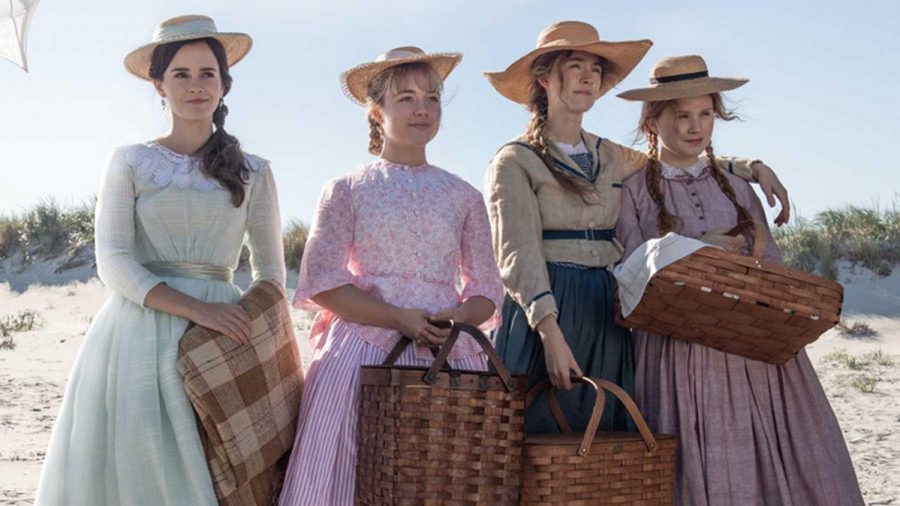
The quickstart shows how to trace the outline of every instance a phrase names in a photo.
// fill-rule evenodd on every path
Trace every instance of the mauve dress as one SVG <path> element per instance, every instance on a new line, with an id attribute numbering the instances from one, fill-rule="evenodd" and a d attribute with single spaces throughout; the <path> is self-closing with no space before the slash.
<path id="1" fill-rule="evenodd" d="M 863 505 L 863 501 L 850 457 L 837 421 L 805 350 L 781 366 L 752 360 L 695 344 L 636 330 L 636 399 L 653 432 L 676 434 L 678 445 L 676 464 L 676 504 L 695 506 L 714 505 L 797 505 Z M 729 229 L 736 224 L 737 213 L 703 162 L 691 168 L 695 175 L 666 166 L 659 183 L 668 209 L 680 219 L 676 233 L 698 239 L 709 231 Z M 625 248 L 625 258 L 645 241 L 661 236 L 657 226 L 658 208 L 647 192 L 646 173 L 642 171 L 625 182 L 616 234 Z M 760 223 L 766 221 L 759 199 L 745 181 L 727 174 L 740 202 Z M 768 232 L 765 261 L 782 263 L 781 254 Z M 749 255 L 749 244 L 742 253 Z"/>

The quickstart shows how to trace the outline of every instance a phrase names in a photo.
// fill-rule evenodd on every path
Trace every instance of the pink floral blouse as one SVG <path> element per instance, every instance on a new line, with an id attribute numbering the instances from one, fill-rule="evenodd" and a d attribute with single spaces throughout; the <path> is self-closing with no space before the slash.
<path id="1" fill-rule="evenodd" d="M 423 309 L 433 312 L 454 308 L 473 295 L 486 297 L 500 309 L 504 290 L 493 258 L 488 217 L 480 192 L 457 176 L 432 165 L 406 166 L 381 159 L 364 165 L 350 174 L 331 181 L 323 189 L 302 260 L 294 308 L 317 312 L 310 334 L 314 348 L 322 346 L 331 326 L 340 321 L 339 317 L 315 304 L 311 296 L 351 283 L 371 295 L 398 307 Z M 395 330 L 342 321 L 365 341 L 389 353 L 400 335 Z M 481 350 L 472 338 L 463 335 L 449 357 L 456 359 L 476 354 Z M 496 309 L 494 316 L 481 327 L 490 331 L 500 322 Z M 432 355 L 421 347 L 416 352 L 421 359 Z"/>

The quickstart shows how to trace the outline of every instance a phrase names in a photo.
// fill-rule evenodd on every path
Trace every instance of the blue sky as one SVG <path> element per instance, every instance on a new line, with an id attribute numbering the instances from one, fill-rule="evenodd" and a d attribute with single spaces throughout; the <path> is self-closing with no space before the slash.
<path id="1" fill-rule="evenodd" d="M 233 71 L 235 86 L 227 99 L 231 111 L 226 128 L 240 138 L 246 150 L 270 159 L 278 182 L 283 216 L 310 221 L 321 184 L 369 159 L 364 110 L 343 97 L 336 77 L 343 70 L 396 46 L 417 45 L 428 51 L 460 51 L 466 56 L 446 84 L 443 129 L 429 146 L 429 161 L 463 176 L 480 190 L 486 165 L 497 148 L 522 130 L 528 118 L 525 110 L 494 92 L 481 73 L 501 69 L 534 47 L 539 30 L 556 20 L 577 19 L 592 23 L 606 40 L 653 39 L 655 46 L 636 70 L 585 117 L 585 128 L 613 141 L 631 145 L 640 105 L 615 98 L 615 92 L 645 85 L 652 63 L 666 56 L 691 53 L 704 55 L 713 75 L 748 77 L 751 83 L 727 95 L 746 121 L 718 125 L 713 139 L 718 153 L 761 158 L 777 170 L 803 216 L 848 204 L 888 207 L 900 202 L 900 169 L 895 167 L 893 143 L 900 128 L 899 67 L 900 39 L 895 26 L 900 10 L 896 2 L 872 1 L 854 9 L 845 2 L 736 2 L 456 1 L 449 2 L 392 0 L 370 1 L 182 1 L 43 0 L 33 21 L 29 44 L 30 75 L 0 60 L 0 213 L 20 212 L 49 195 L 64 203 L 80 202 L 94 194 L 113 146 L 150 139 L 165 131 L 167 121 L 151 86 L 128 75 L 121 64 L 125 53 L 148 41 L 157 21 L 180 14 L 201 13 L 213 16 L 222 31 L 245 31 L 255 38 L 254 50 Z"/>

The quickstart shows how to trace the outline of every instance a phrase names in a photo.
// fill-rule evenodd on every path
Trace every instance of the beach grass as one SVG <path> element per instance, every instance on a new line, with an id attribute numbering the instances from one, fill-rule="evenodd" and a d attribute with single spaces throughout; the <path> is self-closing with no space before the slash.
<path id="1" fill-rule="evenodd" d="M 789 225 L 773 231 L 774 237 L 784 256 L 785 262 L 788 266 L 815 273 L 831 279 L 837 279 L 837 261 L 842 260 L 864 267 L 881 276 L 890 276 L 894 266 L 900 262 L 900 208 L 896 203 L 892 208 L 884 210 L 851 206 L 840 209 L 831 209 L 821 212 L 811 219 L 798 217 Z"/>
<path id="2" fill-rule="evenodd" d="M 896 204 L 891 208 L 884 210 L 851 206 L 823 211 L 810 220 L 799 215 L 787 226 L 772 230 L 776 241 L 782 251 L 786 265 L 833 279 L 837 278 L 837 263 L 842 260 L 865 267 L 882 276 L 888 276 L 900 261 L 900 205 Z M 46 198 L 23 213 L 0 216 L 0 260 L 20 256 L 22 263 L 26 265 L 36 260 L 43 260 L 66 254 L 70 256 L 93 243 L 94 236 L 93 227 L 95 198 L 79 204 L 64 206 L 52 198 Z M 299 269 L 309 231 L 308 226 L 297 219 L 287 219 L 283 234 L 286 263 L 289 269 Z M 247 251 L 243 251 L 242 262 L 247 260 Z"/>

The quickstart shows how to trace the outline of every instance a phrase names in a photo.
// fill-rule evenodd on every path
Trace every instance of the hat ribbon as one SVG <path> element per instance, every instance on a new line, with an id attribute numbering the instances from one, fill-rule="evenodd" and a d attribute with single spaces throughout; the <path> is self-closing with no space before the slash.
<path id="1" fill-rule="evenodd" d="M 699 72 L 673 75 L 669 76 L 663 76 L 656 78 L 651 78 L 650 81 L 653 84 L 657 84 L 674 82 L 695 79 L 700 78 L 709 77 L 708 71 L 703 71 Z"/>

